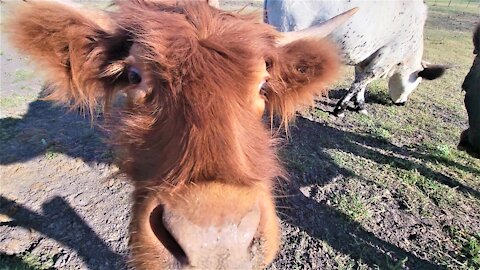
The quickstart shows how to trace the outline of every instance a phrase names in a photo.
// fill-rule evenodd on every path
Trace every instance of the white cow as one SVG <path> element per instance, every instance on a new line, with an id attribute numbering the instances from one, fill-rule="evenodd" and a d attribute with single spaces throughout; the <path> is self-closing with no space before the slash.
<path id="1" fill-rule="evenodd" d="M 358 12 L 345 23 L 330 34 L 330 38 L 335 42 L 341 50 L 346 64 L 355 65 L 355 79 L 347 93 L 338 103 L 334 111 L 335 115 L 342 116 L 351 98 L 356 95 L 355 104 L 358 111 L 366 113 L 364 106 L 365 100 L 364 95 L 367 85 L 374 80 L 381 77 L 388 77 L 389 94 L 393 102 L 397 105 L 404 105 L 410 95 L 423 78 L 431 80 L 438 78 L 444 73 L 446 67 L 438 65 L 432 66 L 422 61 L 423 49 L 423 36 L 424 26 L 427 16 L 427 7 L 422 0 L 282 0 L 265 0 L 265 21 L 284 32 L 304 29 L 328 19 L 340 13 L 355 7 L 359 8 Z"/>

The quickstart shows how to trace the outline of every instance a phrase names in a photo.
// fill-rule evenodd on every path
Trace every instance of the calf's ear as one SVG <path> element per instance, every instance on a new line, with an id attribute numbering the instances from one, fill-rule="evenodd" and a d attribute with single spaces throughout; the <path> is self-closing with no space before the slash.
<path id="1" fill-rule="evenodd" d="M 267 65 L 269 71 L 270 77 L 268 81 L 266 95 L 271 116 L 276 115 L 282 117 L 282 123 L 286 125 L 293 117 L 298 109 L 303 106 L 312 104 L 316 95 L 327 93 L 326 87 L 336 79 L 339 72 L 340 62 L 337 50 L 331 43 L 325 40 L 313 39 L 302 39 L 287 44 L 278 48 L 278 54 L 273 57 Z"/>
<path id="2" fill-rule="evenodd" d="M 101 79 L 107 65 L 107 32 L 95 22 L 89 19 L 87 14 L 81 12 L 72 7 L 52 2 L 28 2 L 19 4 L 15 10 L 14 14 L 7 23 L 8 34 L 11 42 L 23 54 L 29 56 L 31 60 L 37 64 L 39 70 L 44 72 L 53 87 L 46 99 L 57 101 L 92 111 L 100 99 L 108 95 Z M 107 25 L 106 20 L 104 16 L 102 25 Z M 96 18 L 100 14 L 95 14 Z"/>

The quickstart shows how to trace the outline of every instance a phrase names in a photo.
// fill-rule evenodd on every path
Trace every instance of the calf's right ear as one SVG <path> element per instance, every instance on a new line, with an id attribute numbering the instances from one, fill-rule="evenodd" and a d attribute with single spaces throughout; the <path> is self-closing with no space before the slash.
<path id="1" fill-rule="evenodd" d="M 40 70 L 44 71 L 53 87 L 46 99 L 53 100 L 91 111 L 96 107 L 98 100 L 109 95 L 102 82 L 102 76 L 108 63 L 107 54 L 107 32 L 84 14 L 72 7 L 52 2 L 29 2 L 19 4 L 7 24 L 9 39 L 20 52 L 30 57 L 37 65 Z"/>
<path id="2" fill-rule="evenodd" d="M 315 96 L 327 93 L 327 86 L 334 82 L 339 72 L 340 62 L 338 52 L 335 46 L 326 40 L 318 39 L 300 39 L 278 48 L 278 56 L 271 61 L 269 71 L 268 87 L 266 95 L 271 116 L 276 115 L 280 116 L 286 128 L 288 123 L 293 118 L 296 111 L 303 106 L 313 104 Z"/>

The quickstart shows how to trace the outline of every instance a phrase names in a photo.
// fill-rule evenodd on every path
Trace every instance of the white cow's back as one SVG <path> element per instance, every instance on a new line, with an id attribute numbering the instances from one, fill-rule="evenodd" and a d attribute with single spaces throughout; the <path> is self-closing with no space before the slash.
<path id="1" fill-rule="evenodd" d="M 349 64 L 356 64 L 366 59 L 379 49 L 386 46 L 391 47 L 395 52 L 392 56 L 402 59 L 408 54 L 421 48 L 423 40 L 423 29 L 427 13 L 427 9 L 422 0 L 326 0 L 266 0 L 265 6 L 267 13 L 268 22 L 282 32 L 287 31 L 300 30 L 333 17 L 354 7 L 358 7 L 359 11 L 346 23 L 334 31 L 329 37 L 337 43 L 344 55 L 345 61 Z"/>

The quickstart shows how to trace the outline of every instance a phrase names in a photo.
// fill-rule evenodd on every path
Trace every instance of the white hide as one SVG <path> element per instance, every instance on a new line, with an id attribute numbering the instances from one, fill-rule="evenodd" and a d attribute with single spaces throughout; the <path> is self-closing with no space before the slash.
<path id="1" fill-rule="evenodd" d="M 359 65 L 364 72 L 371 73 L 374 78 L 385 76 L 392 77 L 389 83 L 391 96 L 393 102 L 405 102 L 408 96 L 416 87 L 422 78 L 417 78 L 418 71 L 422 70 L 421 62 L 423 51 L 423 31 L 427 13 L 427 7 L 422 0 L 282 0 L 265 0 L 267 22 L 283 32 L 303 29 L 324 21 L 338 14 L 355 7 L 359 8 L 358 12 L 344 24 L 335 30 L 329 37 L 338 45 L 346 64 L 353 65 Z"/>

